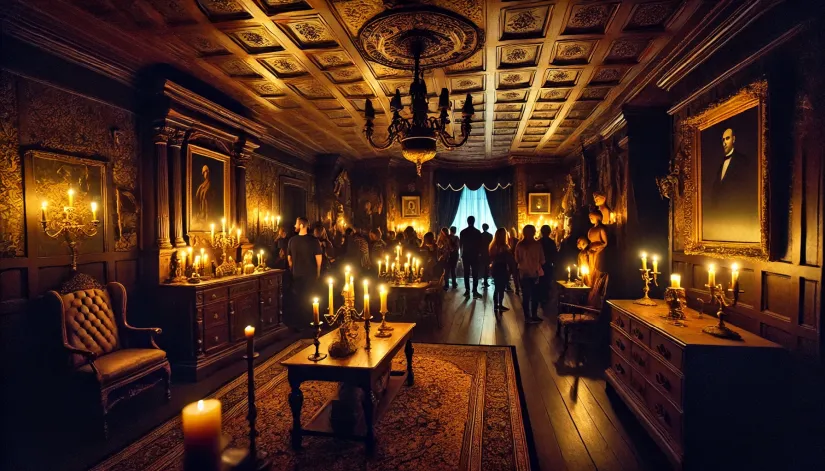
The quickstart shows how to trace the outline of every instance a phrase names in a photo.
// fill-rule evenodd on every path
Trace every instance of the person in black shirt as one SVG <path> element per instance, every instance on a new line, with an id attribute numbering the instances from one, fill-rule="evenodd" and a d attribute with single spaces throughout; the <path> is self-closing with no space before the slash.
<path id="1" fill-rule="evenodd" d="M 488 280 L 490 273 L 490 257 L 488 249 L 493 240 L 493 235 L 489 231 L 489 225 L 485 223 L 482 224 L 481 243 L 481 250 L 479 262 L 479 267 L 483 281 L 483 289 L 485 290 L 489 287 Z"/>
<path id="2" fill-rule="evenodd" d="M 543 225 L 540 230 L 541 236 L 539 241 L 543 249 L 545 260 L 543 268 L 544 275 L 540 277 L 539 285 L 539 301 L 545 310 L 550 300 L 550 292 L 553 281 L 554 262 L 558 253 L 556 244 L 550 236 L 551 230 L 550 225 Z"/>
<path id="3" fill-rule="evenodd" d="M 474 298 L 481 298 L 481 294 L 478 291 L 478 273 L 482 239 L 480 231 L 474 227 L 475 220 L 474 216 L 468 216 L 467 221 L 468 227 L 461 231 L 460 236 L 461 255 L 464 268 L 465 297 L 470 297 L 470 275 L 473 279 L 473 289 L 472 293 Z"/>
<path id="4" fill-rule="evenodd" d="M 292 275 L 292 281 L 293 307 L 292 312 L 285 311 L 285 323 L 296 329 L 304 329 L 311 321 L 310 310 L 305 307 L 309 305 L 309 293 L 319 279 L 322 262 L 322 250 L 319 241 L 312 235 L 308 234 L 308 228 L 309 224 L 307 218 L 299 217 L 296 221 L 295 227 L 297 234 L 288 240 L 287 259 Z"/>
<path id="5" fill-rule="evenodd" d="M 449 239 L 451 243 L 451 251 L 448 263 L 448 273 L 449 277 L 452 281 L 452 289 L 457 290 L 456 273 L 457 264 L 458 262 L 460 241 L 458 236 L 456 235 L 457 229 L 454 225 L 449 228 Z"/>

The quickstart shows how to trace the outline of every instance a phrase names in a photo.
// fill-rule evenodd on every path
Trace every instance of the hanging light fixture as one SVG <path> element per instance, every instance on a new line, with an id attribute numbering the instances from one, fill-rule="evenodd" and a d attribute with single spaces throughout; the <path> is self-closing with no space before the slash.
<path id="1" fill-rule="evenodd" d="M 424 78 L 424 69 L 442 67 L 465 60 L 482 46 L 483 32 L 468 20 L 449 11 L 426 5 L 407 6 L 388 10 L 367 22 L 359 32 L 361 49 L 368 58 L 390 67 L 413 70 L 413 77 L 409 91 L 411 99 L 410 109 L 411 119 L 400 116 L 403 108 L 400 92 L 397 88 L 390 104 L 392 119 L 387 129 L 387 138 L 381 142 L 374 141 L 374 121 L 376 113 L 371 100 L 366 99 L 364 111 L 366 122 L 364 131 L 371 146 L 377 149 L 387 149 L 395 143 L 400 143 L 403 157 L 416 165 L 417 172 L 420 177 L 422 165 L 436 156 L 438 141 L 446 148 L 459 148 L 467 142 L 472 129 L 471 120 L 475 111 L 472 97 L 468 92 L 462 110 L 462 118 L 460 122 L 461 135 L 455 136 L 449 132 L 451 102 L 448 88 L 442 88 L 438 104 L 440 114 L 438 118 L 429 116 L 427 87 Z"/>

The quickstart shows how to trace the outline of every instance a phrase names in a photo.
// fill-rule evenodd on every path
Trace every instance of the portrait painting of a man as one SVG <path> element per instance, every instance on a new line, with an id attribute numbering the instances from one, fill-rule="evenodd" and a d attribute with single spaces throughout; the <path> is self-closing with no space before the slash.
<path id="1" fill-rule="evenodd" d="M 228 157 L 208 150 L 190 146 L 188 167 L 189 179 L 189 214 L 188 231 L 210 231 L 210 223 L 215 223 L 219 228 L 221 218 L 225 216 L 227 197 L 226 193 L 228 174 Z"/>
<path id="2" fill-rule="evenodd" d="M 528 214 L 550 214 L 550 193 L 530 193 L 528 196 Z"/>
<path id="3" fill-rule="evenodd" d="M 701 193 L 702 239 L 708 241 L 716 241 L 746 243 L 760 242 L 760 225 L 759 210 L 760 206 L 759 139 L 758 107 L 750 108 L 702 130 L 700 136 L 701 158 Z"/>
<path id="4" fill-rule="evenodd" d="M 407 218 L 420 216 L 420 196 L 402 196 L 402 217 Z"/>

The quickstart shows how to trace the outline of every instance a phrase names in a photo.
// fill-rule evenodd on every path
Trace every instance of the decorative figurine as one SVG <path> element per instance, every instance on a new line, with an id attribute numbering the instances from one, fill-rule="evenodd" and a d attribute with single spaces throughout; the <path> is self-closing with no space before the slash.
<path id="1" fill-rule="evenodd" d="M 603 192 L 595 191 L 593 194 L 593 199 L 598 211 L 602 214 L 602 222 L 606 224 L 612 223 L 610 216 L 611 212 L 611 208 L 606 204 L 606 196 Z"/>
<path id="2" fill-rule="evenodd" d="M 250 274 L 254 273 L 255 269 L 255 265 L 252 263 L 253 259 L 253 250 L 247 250 L 243 257 L 243 261 L 242 265 L 243 269 L 242 274 Z"/>
<path id="3" fill-rule="evenodd" d="M 588 260 L 587 265 L 589 269 L 590 279 L 594 280 L 598 280 L 603 272 L 605 267 L 605 256 L 604 251 L 608 244 L 608 236 L 603 224 L 603 220 L 601 211 L 591 211 L 589 215 L 590 223 L 594 226 L 589 229 L 587 234 L 588 242 Z"/>

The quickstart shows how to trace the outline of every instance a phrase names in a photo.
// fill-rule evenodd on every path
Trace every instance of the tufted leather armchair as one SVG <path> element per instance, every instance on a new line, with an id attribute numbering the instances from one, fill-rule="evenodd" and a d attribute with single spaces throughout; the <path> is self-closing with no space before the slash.
<path id="1" fill-rule="evenodd" d="M 160 328 L 138 328 L 130 326 L 126 319 L 127 297 L 124 286 L 116 282 L 108 283 L 105 288 L 91 278 L 81 274 L 77 275 L 59 291 L 48 291 L 47 297 L 61 315 L 63 349 L 68 353 L 68 365 L 73 375 L 84 381 L 90 382 L 99 388 L 103 422 L 104 435 L 108 436 L 107 413 L 120 400 L 132 397 L 162 381 L 165 383 L 167 399 L 170 399 L 170 385 L 171 369 L 165 353 L 154 343 L 154 335 L 162 334 Z"/>

